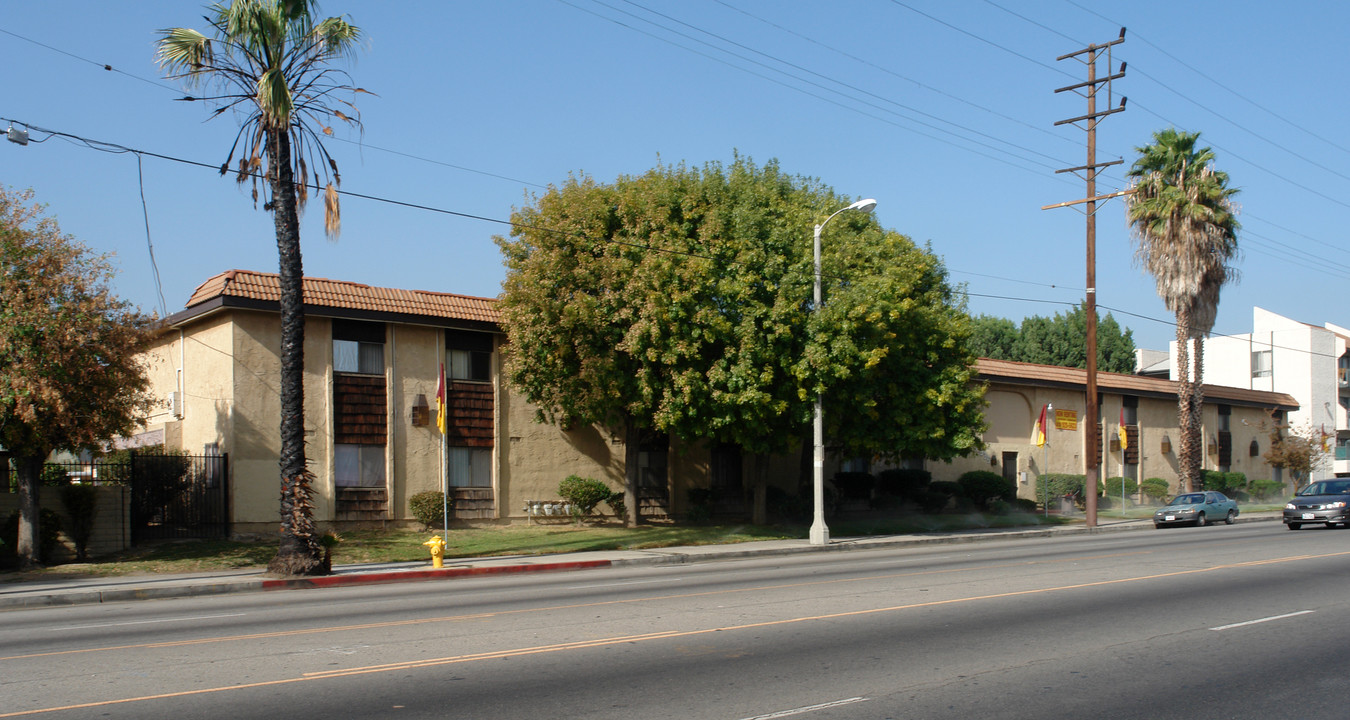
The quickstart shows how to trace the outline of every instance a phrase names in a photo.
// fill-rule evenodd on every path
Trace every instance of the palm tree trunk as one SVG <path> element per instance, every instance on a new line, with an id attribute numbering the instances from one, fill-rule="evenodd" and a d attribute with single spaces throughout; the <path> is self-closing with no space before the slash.
<path id="1" fill-rule="evenodd" d="M 1189 345 L 1190 341 L 1189 312 L 1183 309 L 1177 311 L 1176 339 L 1178 348 L 1178 361 L 1177 366 L 1179 375 L 1177 388 L 1178 400 L 1178 468 L 1180 485 L 1179 490 L 1183 492 L 1192 492 L 1195 477 L 1193 470 L 1196 464 L 1196 450 L 1193 436 L 1191 431 L 1194 406 L 1191 400 L 1194 387 L 1190 377 L 1190 368 Z"/>
<path id="2" fill-rule="evenodd" d="M 314 529 L 310 481 L 304 446 L 304 356 L 303 271 L 300 244 L 299 223 L 288 130 L 283 129 L 269 133 L 268 146 L 272 205 L 279 257 L 281 340 L 280 406 L 281 538 L 278 553 L 268 566 L 271 572 L 286 575 L 323 574 L 322 549 Z"/>

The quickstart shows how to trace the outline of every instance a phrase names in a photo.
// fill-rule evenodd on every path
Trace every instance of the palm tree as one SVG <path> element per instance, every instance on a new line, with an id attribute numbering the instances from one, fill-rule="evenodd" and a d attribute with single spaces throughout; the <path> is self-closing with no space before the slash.
<path id="1" fill-rule="evenodd" d="M 1211 167 L 1215 155 L 1209 147 L 1196 148 L 1199 134 L 1168 129 L 1153 133 L 1153 144 L 1135 149 L 1140 155 L 1128 172 L 1133 192 L 1126 197 L 1127 215 L 1135 241 L 1136 259 L 1155 279 L 1158 295 L 1175 315 L 1179 373 L 1178 394 L 1179 449 L 1178 454 L 1184 490 L 1191 491 L 1200 474 L 1203 347 L 1201 341 L 1214 326 L 1221 286 L 1238 278 L 1232 263 L 1238 253 L 1236 207 L 1232 199 L 1239 191 L 1228 186 L 1228 175 Z"/>
<path id="2" fill-rule="evenodd" d="M 360 35 L 358 28 L 338 16 L 315 22 L 317 3 L 313 0 L 234 0 L 210 6 L 211 37 L 186 27 L 162 30 L 157 45 L 157 60 L 168 77 L 219 89 L 220 95 L 206 99 L 216 105 L 212 117 L 233 109 L 241 111 L 243 122 L 220 173 L 227 174 L 237 156 L 236 181 L 252 181 L 256 205 L 259 175 L 266 179 L 264 209 L 273 213 L 280 264 L 281 361 L 280 406 L 281 540 L 279 550 L 268 569 L 281 574 L 316 574 L 322 572 L 322 549 L 312 520 L 311 481 L 304 452 L 303 399 L 303 301 L 299 217 L 311 186 L 310 170 L 315 169 L 314 189 L 323 178 L 325 202 L 325 229 L 331 238 L 340 231 L 337 164 L 322 146 L 318 132 L 331 135 L 333 118 L 361 127 L 354 106 L 336 95 L 362 91 L 349 85 L 347 73 L 328 67 L 331 61 L 352 55 Z"/>

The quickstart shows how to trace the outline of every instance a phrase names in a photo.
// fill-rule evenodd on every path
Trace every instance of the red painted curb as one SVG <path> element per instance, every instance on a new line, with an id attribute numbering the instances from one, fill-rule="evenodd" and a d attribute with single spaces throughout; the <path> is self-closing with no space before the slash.
<path id="1" fill-rule="evenodd" d="M 467 567 L 378 572 L 301 578 L 265 579 L 261 581 L 263 590 L 271 590 L 334 587 L 362 584 L 393 583 L 452 578 L 457 577 L 532 572 L 558 571 L 608 567 L 612 565 L 610 560 L 592 560 L 530 565 L 511 565 L 480 567 Z"/>

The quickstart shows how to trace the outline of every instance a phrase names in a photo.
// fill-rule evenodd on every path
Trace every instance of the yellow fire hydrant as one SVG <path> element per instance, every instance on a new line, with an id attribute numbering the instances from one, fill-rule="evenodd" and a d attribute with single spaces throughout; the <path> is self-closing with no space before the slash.
<path id="1" fill-rule="evenodd" d="M 445 540 L 436 534 L 431 540 L 422 543 L 430 548 L 433 568 L 443 568 L 443 563 L 444 552 L 446 544 Z"/>

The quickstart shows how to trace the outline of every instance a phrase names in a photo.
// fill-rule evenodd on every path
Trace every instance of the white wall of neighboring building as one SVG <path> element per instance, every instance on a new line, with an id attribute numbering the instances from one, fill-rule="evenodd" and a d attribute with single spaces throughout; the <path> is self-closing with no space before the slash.
<path id="1" fill-rule="evenodd" d="M 1300 410 L 1289 414 L 1288 423 L 1291 427 L 1309 427 L 1336 434 L 1339 444 L 1350 444 L 1350 420 L 1343 402 L 1338 360 L 1346 354 L 1350 330 L 1329 323 L 1320 327 L 1296 321 L 1258 307 L 1253 309 L 1253 331 L 1247 334 L 1209 337 L 1204 342 L 1203 381 L 1208 384 L 1286 393 L 1299 400 Z M 1315 473 L 1315 478 L 1330 476 L 1334 473 L 1350 473 L 1350 459 L 1334 461 L 1333 467 Z M 1171 379 L 1181 378 L 1176 341 L 1169 344 Z M 1257 353 L 1269 352 L 1269 374 L 1258 373 Z"/>

